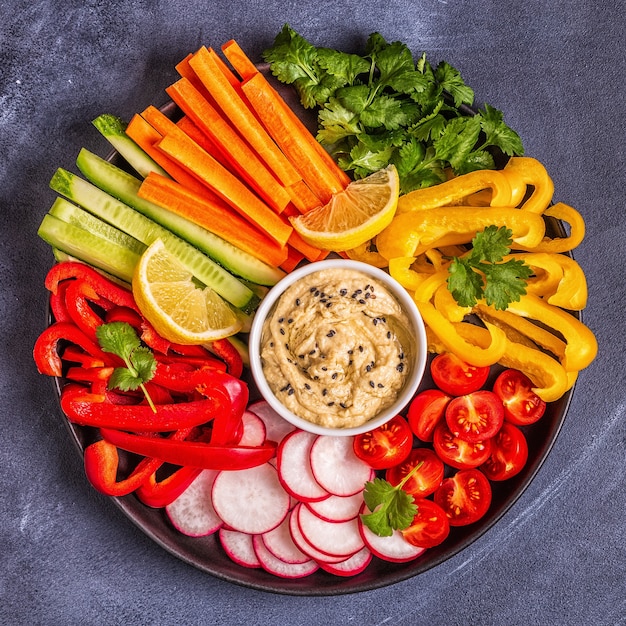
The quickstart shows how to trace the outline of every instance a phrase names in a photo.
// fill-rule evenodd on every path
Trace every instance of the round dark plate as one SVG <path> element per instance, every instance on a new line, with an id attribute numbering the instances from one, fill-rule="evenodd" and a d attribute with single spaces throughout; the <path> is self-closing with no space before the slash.
<path id="1" fill-rule="evenodd" d="M 522 428 L 527 438 L 529 450 L 528 461 L 522 472 L 507 481 L 492 484 L 493 496 L 490 510 L 481 520 L 469 526 L 453 528 L 444 544 L 427 550 L 415 560 L 405 563 L 390 563 L 374 557 L 370 565 L 359 575 L 343 578 L 320 570 L 306 578 L 292 579 L 279 578 L 260 569 L 248 569 L 234 563 L 221 548 L 217 535 L 198 538 L 188 537 L 175 530 L 162 509 L 152 509 L 144 505 L 133 495 L 110 499 L 141 531 L 174 556 L 209 574 L 232 583 L 255 589 L 282 594 L 324 596 L 354 593 L 384 587 L 416 576 L 438 565 L 460 552 L 485 533 L 511 508 L 531 482 L 552 448 L 565 419 L 573 392 L 571 388 L 561 399 L 548 405 L 545 415 L 535 424 Z M 97 436 L 95 429 L 80 427 L 62 417 L 80 454 Z M 561 222 L 550 220 L 547 231 L 554 236 L 565 236 Z M 274 83 L 289 103 L 297 109 L 298 104 L 292 91 Z M 252 378 L 247 377 L 252 399 L 258 397 Z M 64 380 L 54 379 L 55 391 L 58 399 Z M 161 109 L 168 114 L 174 114 L 175 106 L 169 102 Z M 426 375 L 420 389 L 432 387 L 432 380 Z M 491 375 L 491 382 L 500 370 L 494 366 Z M 113 161 L 120 161 L 114 152 L 109 158 Z M 315 122 L 307 117 L 306 123 L 311 125 Z"/>

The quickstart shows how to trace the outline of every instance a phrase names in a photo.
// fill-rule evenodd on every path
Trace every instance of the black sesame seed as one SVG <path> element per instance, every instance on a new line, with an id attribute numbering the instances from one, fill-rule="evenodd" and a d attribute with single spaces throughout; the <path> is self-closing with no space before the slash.
<path id="1" fill-rule="evenodd" d="M 364 349 L 362 345 L 360 345 L 358 346 L 359 352 L 363 352 Z"/>
<path id="2" fill-rule="evenodd" d="M 369 383 L 370 387 L 375 388 L 375 383 L 373 381 L 369 381 Z"/>
<path id="3" fill-rule="evenodd" d="M 332 302 L 328 302 L 326 305 L 326 308 L 330 308 L 332 306 Z"/>
<path id="4" fill-rule="evenodd" d="M 388 339 L 391 339 L 392 334 L 389 330 L 386 335 Z"/>
<path id="5" fill-rule="evenodd" d="M 399 372 L 403 372 L 404 368 L 404 364 L 403 363 L 399 363 L 396 367 L 396 370 Z"/>
<path id="6" fill-rule="evenodd" d="M 304 385 L 307 390 L 310 390 L 311 388 L 311 386 L 307 383 L 304 384 Z"/>
<path id="7" fill-rule="evenodd" d="M 360 299 L 359 298 L 358 303 L 363 305 L 367 303 L 366 302 L 364 299 Z"/>
<path id="8" fill-rule="evenodd" d="M 379 320 L 377 319 L 379 318 L 373 318 L 373 325 L 375 326 L 377 325 Z"/>
<path id="9" fill-rule="evenodd" d="M 313 293 L 318 289 L 314 286 L 309 289 L 310 293 Z"/>
<path id="10" fill-rule="evenodd" d="M 325 366 L 324 365 L 321 369 L 323 370 L 321 371 L 326 371 L 329 369 Z"/>
<path id="11" fill-rule="evenodd" d="M 384 384 L 380 383 L 378 383 L 377 386 L 379 388 L 384 388 Z"/>
<path id="12" fill-rule="evenodd" d="M 289 388 L 288 395 L 292 396 L 290 395 L 292 395 L 296 392 L 295 391 L 292 387 L 290 390 Z"/>
<path id="13" fill-rule="evenodd" d="M 343 288 L 339 292 L 341 296 L 343 296 L 347 295 L 347 289 Z"/>
<path id="14" fill-rule="evenodd" d="M 322 391 L 322 395 L 325 396 L 326 396 L 328 392 L 326 388 L 325 387 Z"/>
<path id="15" fill-rule="evenodd" d="M 347 352 L 347 354 L 352 355 L 354 351 L 352 350 L 354 349 L 349 349 Z"/>
<path id="16" fill-rule="evenodd" d="M 370 372 L 372 368 L 370 364 L 369 363 L 366 367 L 366 371 L 369 372 Z"/>
<path id="17" fill-rule="evenodd" d="M 336 372 L 332 374 L 331 378 L 334 380 L 337 378 L 338 374 Z"/>
<path id="18" fill-rule="evenodd" d="M 316 350 L 317 349 L 313 349 L 311 350 L 310 350 L 308 354 L 311 355 L 315 354 Z"/>
<path id="19" fill-rule="evenodd" d="M 284 321 L 284 317 L 280 317 L 278 320 L 279 323 L 283 323 Z"/>
<path id="20" fill-rule="evenodd" d="M 285 329 L 281 327 L 280 329 L 280 333 L 283 335 L 285 335 Z"/>
<path id="21" fill-rule="evenodd" d="M 341 402 L 340 404 L 341 408 L 346 409 L 347 407 L 347 405 L 345 403 Z"/>
<path id="22" fill-rule="evenodd" d="M 298 297 L 295 301 L 295 305 L 298 306 L 300 306 L 301 302 L 299 298 Z"/>
<path id="23" fill-rule="evenodd" d="M 327 406 L 329 406 L 329 407 L 334 405 L 335 404 L 334 401 L 332 401 L 328 403 Z"/>

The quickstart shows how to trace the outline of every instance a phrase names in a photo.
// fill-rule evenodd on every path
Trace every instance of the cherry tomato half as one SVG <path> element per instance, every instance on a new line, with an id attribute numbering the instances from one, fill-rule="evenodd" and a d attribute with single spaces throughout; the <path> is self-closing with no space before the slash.
<path id="1" fill-rule="evenodd" d="M 471 443 L 457 437 L 450 431 L 445 421 L 439 424 L 434 431 L 433 442 L 433 446 L 436 453 L 443 462 L 457 469 L 464 469 L 475 468 L 487 461 L 491 452 L 491 439 Z"/>
<path id="2" fill-rule="evenodd" d="M 445 479 L 440 487 L 434 494 L 434 500 L 445 512 L 451 526 L 462 526 L 473 523 L 485 515 L 491 503 L 492 495 L 491 486 L 486 476 L 477 469 L 458 470 L 455 475 Z"/>
<path id="3" fill-rule="evenodd" d="M 418 547 L 429 548 L 440 544 L 448 537 L 450 530 L 450 524 L 447 516 L 444 510 L 437 504 L 431 500 L 424 498 L 416 498 L 415 501 L 418 510 L 410 526 L 402 531 L 405 540 Z"/>
<path id="4" fill-rule="evenodd" d="M 452 398 L 439 389 L 429 389 L 418 393 L 410 404 L 407 417 L 412 431 L 421 441 L 428 442 L 432 441 L 433 432 L 435 427 L 442 418 L 446 407 Z"/>
<path id="5" fill-rule="evenodd" d="M 533 385 L 530 379 L 520 371 L 513 369 L 506 369 L 495 380 L 493 388 L 494 393 L 500 397 L 504 407 L 505 419 L 513 424 L 522 426 L 534 423 L 542 417 L 546 409 L 546 404 L 533 390 Z"/>
<path id="6" fill-rule="evenodd" d="M 499 432 L 492 440 L 492 449 L 489 459 L 479 467 L 490 480 L 499 481 L 505 480 L 519 473 L 524 466 L 528 458 L 528 447 L 526 439 L 522 431 L 511 423 L 505 422 Z"/>
<path id="7" fill-rule="evenodd" d="M 445 419 L 450 431 L 456 436 L 471 443 L 491 438 L 498 432 L 503 423 L 504 417 L 504 410 L 502 402 L 496 394 L 487 390 L 480 390 L 452 399 L 446 408 Z"/>
<path id="8" fill-rule="evenodd" d="M 430 448 L 414 448 L 405 460 L 399 464 L 387 469 L 385 477 L 388 482 L 395 486 L 418 464 L 422 464 L 403 486 L 404 491 L 414 496 L 414 498 L 430 495 L 440 486 L 444 476 L 444 463 Z"/>
<path id="9" fill-rule="evenodd" d="M 430 368 L 432 377 L 437 387 L 446 393 L 455 396 L 464 395 L 478 390 L 485 384 L 491 369 L 487 366 L 480 367 L 471 365 L 452 353 L 443 353 L 438 355 L 432 360 Z"/>
<path id="10" fill-rule="evenodd" d="M 370 465 L 374 469 L 386 469 L 404 461 L 411 451 L 413 443 L 413 434 L 406 420 L 401 415 L 397 415 L 386 423 L 370 431 L 355 436 L 353 444 L 354 451 L 358 458 Z"/>

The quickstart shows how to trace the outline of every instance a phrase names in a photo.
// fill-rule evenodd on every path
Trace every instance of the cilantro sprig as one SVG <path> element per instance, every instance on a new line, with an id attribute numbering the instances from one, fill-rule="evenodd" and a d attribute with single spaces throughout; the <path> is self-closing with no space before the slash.
<path id="1" fill-rule="evenodd" d="M 446 178 L 445 169 L 450 167 L 457 175 L 480 169 L 494 169 L 495 163 L 490 148 L 497 148 L 506 155 L 522 155 L 523 147 L 519 135 L 504 123 L 502 112 L 486 104 L 473 115 L 466 115 L 474 100 L 474 93 L 454 67 L 442 61 L 434 68 L 423 54 L 415 61 L 409 48 L 401 42 L 388 42 L 377 32 L 369 36 L 362 55 L 315 46 L 286 24 L 263 55 L 278 80 L 294 86 L 304 107 L 318 110 L 318 140 L 334 156 L 341 168 L 360 179 L 393 162 L 399 173 L 402 193 L 443 182 Z"/>
<path id="2" fill-rule="evenodd" d="M 463 257 L 454 257 L 449 267 L 448 288 L 459 305 L 471 307 L 483 298 L 488 305 L 492 305 L 499 310 L 505 310 L 511 302 L 519 301 L 520 297 L 526 293 L 526 281 L 532 274 L 532 269 L 522 261 L 515 259 L 503 260 L 510 251 L 512 230 L 492 225 L 477 233 L 472 242 L 472 249 Z"/>
<path id="3" fill-rule="evenodd" d="M 363 495 L 365 503 L 371 512 L 361 515 L 362 522 L 373 532 L 379 536 L 391 536 L 395 530 L 402 530 L 410 526 L 418 510 L 414 497 L 402 488 L 421 467 L 424 463 L 419 461 L 403 478 L 396 486 L 384 479 L 377 477 L 366 483 Z"/>
<path id="4" fill-rule="evenodd" d="M 103 351 L 118 355 L 127 366 L 115 368 L 109 380 L 109 387 L 113 389 L 117 388 L 123 391 L 134 390 L 141 388 L 150 407 L 156 413 L 156 408 L 144 383 L 148 382 L 154 375 L 157 366 L 155 358 L 150 349 L 142 345 L 140 340 L 132 326 L 125 322 L 112 322 L 99 325 L 96 331 L 98 342 Z"/>

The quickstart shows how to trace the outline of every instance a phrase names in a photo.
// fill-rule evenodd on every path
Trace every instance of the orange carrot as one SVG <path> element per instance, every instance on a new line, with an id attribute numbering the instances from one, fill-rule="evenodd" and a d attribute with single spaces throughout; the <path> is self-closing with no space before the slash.
<path id="1" fill-rule="evenodd" d="M 306 183 L 303 180 L 286 188 L 291 197 L 292 203 L 297 208 L 299 213 L 304 213 L 317 207 L 322 204 L 318 197 L 313 193 Z"/>
<path id="2" fill-rule="evenodd" d="M 235 70 L 240 76 L 243 81 L 255 75 L 258 71 L 256 66 L 244 52 L 235 40 L 231 40 L 222 45 L 222 51 Z"/>
<path id="3" fill-rule="evenodd" d="M 288 273 L 294 270 L 301 261 L 305 258 L 303 254 L 291 246 L 287 246 L 288 250 L 288 255 L 286 260 L 281 264 L 280 268 Z"/>
<path id="4" fill-rule="evenodd" d="M 223 117 L 186 78 L 182 78 L 166 89 L 167 93 L 200 130 L 216 144 L 226 159 L 230 169 L 240 177 L 270 206 L 279 214 L 290 201 L 290 196 L 246 142 L 237 134 Z"/>
<path id="5" fill-rule="evenodd" d="M 155 144 L 161 140 L 162 136 L 152 125 L 139 114 L 135 114 L 131 119 L 126 129 L 126 133 L 168 173 L 172 178 L 195 192 L 202 193 L 206 192 L 211 193 L 205 186 L 157 148 Z"/>
<path id="6" fill-rule="evenodd" d="M 317 145 L 323 150 L 320 144 L 300 122 L 296 124 L 290 111 L 284 102 L 267 81 L 260 72 L 244 81 L 242 88 L 251 106 L 263 122 L 265 127 L 282 150 L 298 170 L 304 180 L 323 203 L 328 202 L 333 194 L 340 192 L 347 186 L 346 180 L 347 176 L 334 164 L 330 168 L 326 159 L 321 157 Z"/>
<path id="7" fill-rule="evenodd" d="M 177 132 L 172 132 L 165 135 L 157 145 L 163 152 L 172 158 L 212 189 L 239 213 L 262 230 L 269 236 L 282 246 L 286 244 L 294 229 L 288 224 L 255 194 L 239 179 L 185 134 L 177 128 Z"/>
<path id="8" fill-rule="evenodd" d="M 183 115 L 181 119 L 176 122 L 177 126 L 204 149 L 217 159 L 223 165 L 230 167 L 230 157 L 224 154 L 220 147 L 208 136 L 187 116 Z"/>
<path id="9" fill-rule="evenodd" d="M 173 212 L 203 227 L 272 266 L 279 267 L 287 258 L 287 246 L 281 246 L 248 222 L 221 200 L 215 202 L 208 198 L 197 194 L 175 181 L 153 173 L 145 178 L 138 192 L 141 197 Z"/>
<path id="10" fill-rule="evenodd" d="M 215 59 L 216 54 L 203 47 L 198 50 L 189 61 L 191 66 L 218 104 L 220 108 L 239 132 L 267 165 L 281 183 L 286 186 L 295 183 L 302 178 L 293 164 L 289 161 L 259 122 L 246 103 L 223 75 Z"/>

